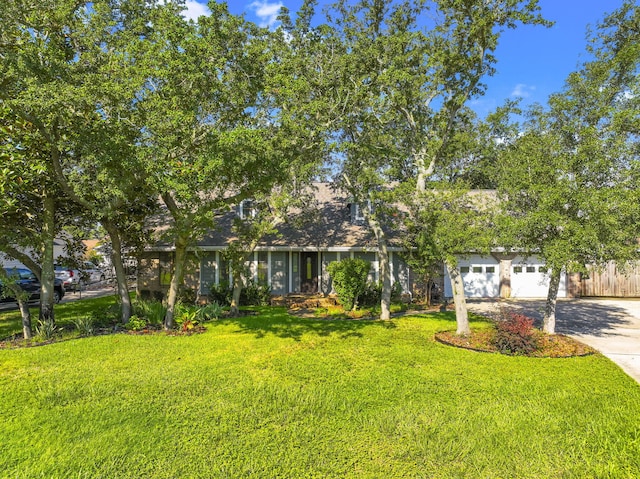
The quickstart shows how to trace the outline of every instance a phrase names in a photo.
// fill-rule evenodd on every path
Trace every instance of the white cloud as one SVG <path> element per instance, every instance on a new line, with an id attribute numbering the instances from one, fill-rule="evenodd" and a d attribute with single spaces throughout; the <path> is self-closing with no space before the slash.
<path id="1" fill-rule="evenodd" d="M 194 0 L 186 0 L 185 4 L 186 8 L 181 14 L 188 20 L 196 21 L 201 16 L 209 16 L 211 13 L 207 6 Z"/>
<path id="2" fill-rule="evenodd" d="M 526 98 L 530 97 L 532 93 L 536 90 L 536 87 L 520 83 L 516 85 L 510 96 L 513 97 L 517 97 Z"/>
<path id="3" fill-rule="evenodd" d="M 257 17 L 261 20 L 260 25 L 262 27 L 273 27 L 277 20 L 278 13 L 283 5 L 281 2 L 275 3 L 269 3 L 268 0 L 257 0 L 248 5 L 248 8 L 254 10 Z"/>

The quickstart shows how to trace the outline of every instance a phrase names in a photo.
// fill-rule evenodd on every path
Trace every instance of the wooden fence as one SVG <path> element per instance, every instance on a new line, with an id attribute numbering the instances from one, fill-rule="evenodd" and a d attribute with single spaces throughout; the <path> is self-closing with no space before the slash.
<path id="1" fill-rule="evenodd" d="M 614 262 L 610 262 L 603 269 L 599 270 L 591 268 L 588 275 L 582 275 L 581 284 L 581 296 L 604 297 L 640 297 L 640 263 L 621 271 Z"/>

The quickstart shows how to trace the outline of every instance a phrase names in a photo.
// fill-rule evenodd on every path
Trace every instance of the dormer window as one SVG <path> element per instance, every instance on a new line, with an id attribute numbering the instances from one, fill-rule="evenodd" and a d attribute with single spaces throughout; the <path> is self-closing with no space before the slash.
<path id="1" fill-rule="evenodd" d="M 239 215 L 241 219 L 245 219 L 254 218 L 256 215 L 256 211 L 255 202 L 250 199 L 246 199 L 240 202 L 239 209 Z"/>
<path id="2" fill-rule="evenodd" d="M 362 205 L 358 203 L 354 203 L 353 208 L 353 219 L 357 222 L 361 222 L 365 220 L 365 211 L 362 209 L 366 208 L 369 213 L 372 211 L 371 206 L 371 201 L 367 200 L 366 204 Z"/>

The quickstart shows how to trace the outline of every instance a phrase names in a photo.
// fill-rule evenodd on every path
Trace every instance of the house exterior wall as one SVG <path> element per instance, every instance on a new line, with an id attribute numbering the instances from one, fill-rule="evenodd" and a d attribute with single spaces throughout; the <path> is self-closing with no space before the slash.
<path id="1" fill-rule="evenodd" d="M 538 298 L 547 296 L 549 285 L 549 276 L 544 261 L 536 255 L 527 257 L 517 256 L 511 261 L 511 297 L 518 298 Z M 566 273 L 562 272 L 561 279 L 558 291 L 558 297 L 562 298 L 567 296 L 567 277 Z"/>
<path id="2" fill-rule="evenodd" d="M 465 296 L 471 298 L 545 298 L 548 292 L 549 280 L 544 261 L 540 258 L 534 255 L 526 257 L 512 254 L 494 254 L 490 256 L 472 255 L 466 258 L 461 258 L 458 263 L 465 286 Z M 571 280 L 575 281 L 575 275 L 568 275 L 563 272 L 557 297 L 576 297 L 576 291 Z M 450 299 L 453 295 L 450 278 L 444 270 L 445 283 L 444 296 Z"/>
<path id="3" fill-rule="evenodd" d="M 500 276 L 499 271 L 500 265 L 498 260 L 491 256 L 472 255 L 467 258 L 463 258 L 459 259 L 458 264 L 464 284 L 465 293 L 465 297 L 474 298 L 494 298 L 499 297 L 500 289 Z M 444 273 L 445 279 L 444 296 L 448 298 L 453 297 L 451 280 L 445 269 Z"/>
<path id="4" fill-rule="evenodd" d="M 11 258 L 4 254 L 5 253 L 0 252 L 0 267 L 9 268 L 27 268 L 23 263 L 17 260 Z M 53 247 L 53 251 L 54 263 L 57 259 L 57 258 L 66 256 L 66 245 L 60 241 L 56 240 Z M 24 252 L 32 258 L 36 258 L 38 256 L 31 250 L 25 250 Z"/>
<path id="5" fill-rule="evenodd" d="M 271 278 L 270 282 L 272 294 L 277 295 L 285 295 L 288 291 L 289 254 L 285 252 L 270 252 L 270 263 Z"/>
<path id="6" fill-rule="evenodd" d="M 468 297 L 515 297 L 540 298 L 546 296 L 546 290 L 533 279 L 528 280 L 531 289 L 526 288 L 525 274 L 540 279 L 544 276 L 539 269 L 545 264 L 534 255 L 526 258 L 505 254 L 495 254 L 485 257 L 470 257 L 459 264 L 469 268 L 466 279 L 469 284 L 465 289 Z M 563 275 L 559 297 L 573 298 L 583 296 L 640 297 L 640 262 L 625 270 L 610 262 L 602 271 L 591 267 L 589 275 L 574 273 Z M 254 279 L 262 279 L 271 286 L 273 295 L 283 295 L 300 291 L 300 278 L 299 251 L 267 251 L 257 252 L 247 264 Z M 197 290 L 201 300 L 206 299 L 212 285 L 231 281 L 228 266 L 220 250 L 190 254 L 185 275 L 185 287 Z M 148 251 L 139 256 L 137 283 L 138 294 L 142 297 L 161 299 L 165 297 L 169 287 L 173 262 L 173 252 Z M 318 291 L 325 295 L 334 293 L 332 282 L 327 267 L 333 261 L 353 257 L 360 257 L 370 262 L 369 280 L 380 281 L 378 255 L 371 251 L 342 250 L 338 251 L 318 251 L 319 274 Z M 400 252 L 394 251 L 390 256 L 393 282 L 400 282 L 404 293 L 415 294 L 412 286 L 416 281 L 411 270 L 403 260 Z M 451 297 L 450 280 L 443 270 L 441 287 L 444 291 L 444 298 Z M 495 266 L 494 273 L 487 272 L 487 267 Z M 484 268 L 474 273 L 472 266 Z M 536 270 L 526 273 L 527 266 Z M 522 272 L 513 271 L 517 267 L 522 267 Z"/>
<path id="7" fill-rule="evenodd" d="M 267 284 L 271 287 L 273 295 L 283 295 L 300 292 L 300 251 L 277 251 L 264 250 L 256 251 L 246 265 L 250 273 L 250 278 L 260 283 Z M 190 253 L 185 278 L 185 287 L 196 290 L 201 301 L 206 299 L 212 286 L 231 282 L 228 267 L 221 250 Z M 146 252 L 140 257 L 137 288 L 139 296 L 161 299 L 165 296 L 169 288 L 173 263 L 173 252 Z M 380 279 L 377 253 L 369 251 L 317 251 L 318 269 L 318 292 L 325 295 L 334 293 L 332 282 L 327 268 L 331 262 L 353 257 L 361 258 L 370 263 L 369 281 L 376 281 Z M 404 294 L 410 292 L 410 274 L 408 266 L 397 252 L 392 252 L 391 258 L 392 281 L 401 283 Z"/>
<path id="8" fill-rule="evenodd" d="M 322 255 L 322 270 L 321 290 L 323 294 L 329 294 L 334 293 L 332 280 L 328 271 L 328 265 L 332 262 L 338 261 L 338 252 L 323 252 Z"/>

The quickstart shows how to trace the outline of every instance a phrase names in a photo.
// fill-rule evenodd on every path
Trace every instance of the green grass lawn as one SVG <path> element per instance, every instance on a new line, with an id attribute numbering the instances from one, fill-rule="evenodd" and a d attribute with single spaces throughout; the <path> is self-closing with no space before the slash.
<path id="1" fill-rule="evenodd" d="M 0 477 L 23 478 L 278 478 L 416 478 L 640 478 L 640 386 L 602 355 L 565 359 L 537 359 L 472 352 L 434 343 L 434 332 L 455 327 L 452 313 L 408 316 L 388 322 L 309 320 L 289 317 L 283 309 L 265 309 L 260 315 L 208 323 L 206 333 L 190 336 L 116 334 L 65 341 L 45 346 L 0 351 Z M 62 305 L 56 309 L 59 319 L 70 313 Z M 0 326 L 10 320 L 0 314 Z"/>
<path id="2" fill-rule="evenodd" d="M 72 327 L 72 321 L 82 317 L 89 316 L 91 312 L 97 309 L 103 309 L 115 304 L 115 296 L 105 296 L 99 298 L 80 300 L 54 305 L 54 311 L 56 319 L 56 323 L 63 327 Z M 13 335 L 17 335 L 18 339 L 22 337 L 22 327 L 20 311 L 17 308 L 12 311 L 6 311 L 0 312 L 0 341 Z M 37 304 L 30 308 L 32 325 L 35 329 L 38 321 L 38 309 Z"/>

